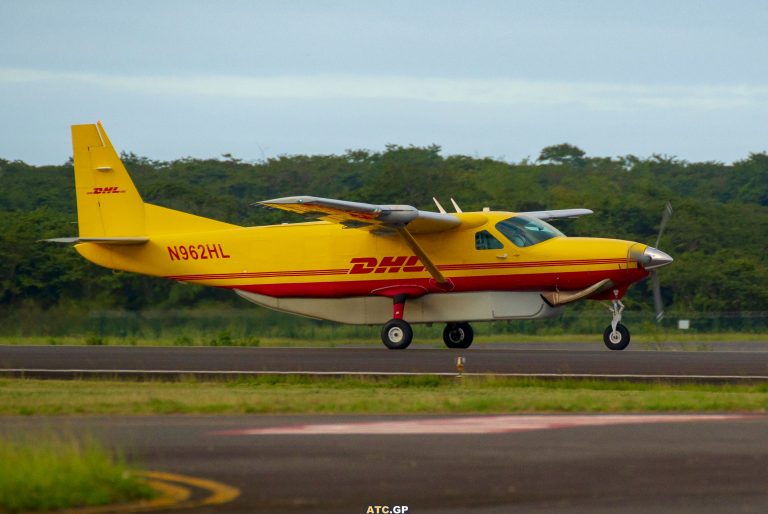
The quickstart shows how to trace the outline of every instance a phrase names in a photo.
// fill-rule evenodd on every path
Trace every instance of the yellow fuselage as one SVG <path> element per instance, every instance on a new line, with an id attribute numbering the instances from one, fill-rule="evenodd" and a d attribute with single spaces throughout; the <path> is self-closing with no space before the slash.
<path id="1" fill-rule="evenodd" d="M 434 292 L 580 290 L 608 277 L 621 298 L 630 284 L 647 276 L 647 272 L 629 257 L 630 250 L 642 252 L 647 245 L 614 239 L 557 237 L 528 247 L 517 247 L 494 228 L 496 223 L 513 215 L 507 212 L 457 213 L 462 223 L 456 229 L 439 233 L 418 235 L 419 243 L 450 282 L 449 289 L 436 283 L 400 237 L 377 235 L 365 230 L 347 229 L 336 223 L 318 222 L 251 227 L 211 226 L 197 232 L 192 224 L 154 232 L 149 242 L 142 245 L 112 245 L 85 243 L 76 246 L 78 253 L 104 267 L 163 277 L 184 282 L 235 289 L 276 297 L 333 298 L 376 295 L 390 296 L 389 292 L 405 287 L 410 296 Z M 503 249 L 476 250 L 475 233 L 486 230 L 503 243 Z M 606 298 L 617 297 L 613 291 Z M 146 204 L 149 209 L 160 209 Z"/>

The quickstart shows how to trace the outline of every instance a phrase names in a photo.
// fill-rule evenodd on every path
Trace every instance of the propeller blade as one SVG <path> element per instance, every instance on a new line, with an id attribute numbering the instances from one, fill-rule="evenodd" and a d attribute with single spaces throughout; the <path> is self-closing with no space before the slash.
<path id="1" fill-rule="evenodd" d="M 664 209 L 657 239 L 654 247 L 658 248 L 663 233 L 673 212 L 673 209 L 670 202 L 667 202 Z"/>
<path id="2" fill-rule="evenodd" d="M 656 316 L 655 318 L 657 323 L 663 319 L 664 315 L 664 307 L 661 295 L 660 284 L 657 271 L 651 271 L 651 279 L 654 303 L 654 305 Z"/>

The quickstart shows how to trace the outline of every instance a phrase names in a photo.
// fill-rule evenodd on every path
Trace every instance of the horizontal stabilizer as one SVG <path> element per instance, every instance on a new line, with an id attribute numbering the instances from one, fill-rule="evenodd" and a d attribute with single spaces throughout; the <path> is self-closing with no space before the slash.
<path id="1" fill-rule="evenodd" d="M 69 244 L 88 243 L 115 245 L 135 245 L 144 244 L 149 241 L 149 237 L 67 237 L 61 238 L 46 239 L 42 241 L 48 242 Z"/>
<path id="2" fill-rule="evenodd" d="M 553 210 L 537 211 L 523 212 L 519 213 L 543 220 L 559 219 L 566 218 L 574 218 L 589 214 L 593 214 L 593 211 L 589 209 L 577 208 L 579 209 L 569 209 Z"/>

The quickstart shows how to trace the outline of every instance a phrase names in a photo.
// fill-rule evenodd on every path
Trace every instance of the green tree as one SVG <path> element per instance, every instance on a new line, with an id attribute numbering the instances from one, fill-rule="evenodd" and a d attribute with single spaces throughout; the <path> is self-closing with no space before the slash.
<path id="1" fill-rule="evenodd" d="M 548 146 L 542 149 L 537 161 L 569 165 L 580 168 L 584 166 L 586 162 L 585 157 L 585 152 L 576 146 L 566 143 L 556 145 Z"/>
<path id="2" fill-rule="evenodd" d="M 596 215 L 554 222 L 570 236 L 614 237 L 654 244 L 664 202 L 670 199 L 676 210 L 660 246 L 675 258 L 675 263 L 661 272 L 669 310 L 739 310 L 768 311 L 766 255 L 768 251 L 768 154 L 756 153 L 731 165 L 717 162 L 690 163 L 666 156 L 603 158 L 586 158 L 583 151 L 569 143 L 545 147 L 537 165 L 466 156 L 442 156 L 440 147 L 389 146 L 382 151 L 349 150 L 343 155 L 292 155 L 249 163 L 225 154 L 220 160 L 183 158 L 166 162 L 147 159 L 128 152 L 122 157 L 145 201 L 243 225 L 302 221 L 292 214 L 252 206 L 257 200 L 301 194 L 377 203 L 402 203 L 433 210 L 432 195 L 448 207 L 451 196 L 467 211 L 485 208 L 514 211 L 582 207 L 594 209 Z M 38 241 L 45 238 L 77 235 L 72 163 L 35 167 L 19 161 L 0 161 L 0 317 L 12 317 L 30 305 L 39 308 L 64 306 L 142 310 L 150 307 L 168 309 L 223 301 L 246 308 L 228 291 L 179 285 L 167 280 L 110 271 L 85 262 L 73 249 Z M 639 283 L 630 294 L 642 307 L 650 309 L 646 285 Z M 579 173 L 570 173 L 572 166 L 579 166 Z"/>

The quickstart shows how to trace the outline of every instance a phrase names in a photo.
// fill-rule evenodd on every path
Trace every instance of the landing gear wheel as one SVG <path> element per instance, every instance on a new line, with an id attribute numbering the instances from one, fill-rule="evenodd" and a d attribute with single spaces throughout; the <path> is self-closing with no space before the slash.
<path id="1" fill-rule="evenodd" d="M 617 324 L 615 332 L 610 324 L 604 331 L 604 342 L 608 349 L 613 350 L 622 350 L 626 348 L 630 341 L 630 334 L 628 329 L 623 324 Z"/>
<path id="2" fill-rule="evenodd" d="M 457 349 L 462 349 L 467 348 L 473 343 L 473 330 L 470 324 L 465 322 L 459 323 L 448 323 L 443 332 L 443 338 L 444 342 L 448 348 Z"/>
<path id="3" fill-rule="evenodd" d="M 392 319 L 383 326 L 381 332 L 381 338 L 385 346 L 391 350 L 406 349 L 410 344 L 413 337 L 413 332 L 411 326 L 405 321 L 401 319 Z"/>

